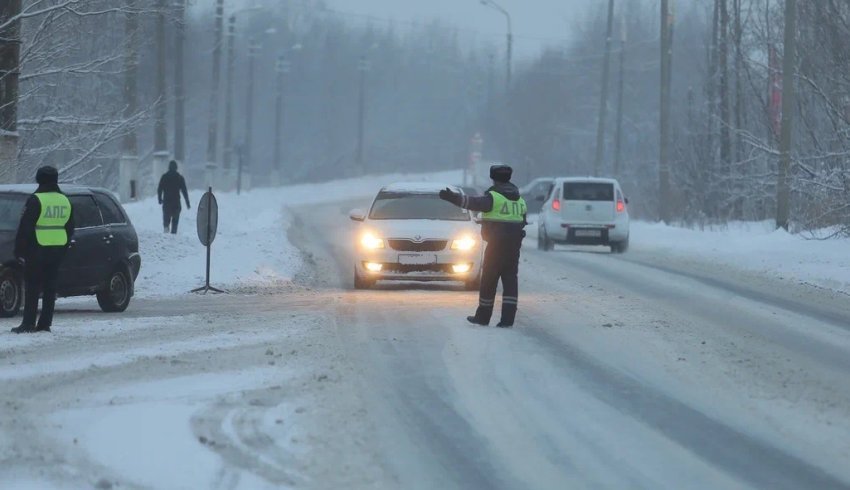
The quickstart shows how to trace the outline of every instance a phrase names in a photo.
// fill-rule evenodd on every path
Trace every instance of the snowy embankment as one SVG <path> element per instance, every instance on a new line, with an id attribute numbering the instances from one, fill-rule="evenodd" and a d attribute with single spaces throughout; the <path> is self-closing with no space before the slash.
<path id="1" fill-rule="evenodd" d="M 216 286 L 228 288 L 246 288 L 268 286 L 291 280 L 300 267 L 301 260 L 297 249 L 289 243 L 286 236 L 290 217 L 286 211 L 286 207 L 359 199 L 371 199 L 381 186 L 397 181 L 408 180 L 455 183 L 462 179 L 462 173 L 457 170 L 439 173 L 374 176 L 316 184 L 307 184 L 274 188 L 256 189 L 238 196 L 233 192 L 216 194 L 219 205 L 219 222 L 218 233 L 212 248 L 211 282 Z M 203 284 L 205 269 L 205 252 L 196 235 L 196 206 L 203 192 L 190 192 L 191 210 L 184 209 L 181 217 L 179 235 L 163 234 L 161 209 L 154 197 L 125 206 L 139 236 L 142 267 L 135 289 L 139 297 L 171 296 L 184 293 Z"/>
<path id="2" fill-rule="evenodd" d="M 736 222 L 723 226 L 711 227 L 699 230 L 653 223 L 632 221 L 629 256 L 661 261 L 670 258 L 756 273 L 771 278 L 787 280 L 850 294 L 850 239 L 840 238 L 825 240 L 814 240 L 782 230 L 776 230 L 774 222 Z M 538 216 L 530 217 L 533 224 L 528 229 L 529 238 L 536 240 Z"/>

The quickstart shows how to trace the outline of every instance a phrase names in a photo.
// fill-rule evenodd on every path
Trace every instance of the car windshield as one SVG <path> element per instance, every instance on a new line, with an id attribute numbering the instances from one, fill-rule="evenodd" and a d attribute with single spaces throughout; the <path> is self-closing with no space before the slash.
<path id="1" fill-rule="evenodd" d="M 13 231 L 17 230 L 21 218 L 22 210 L 28 196 L 19 194 L 0 194 L 0 231 Z"/>
<path id="2" fill-rule="evenodd" d="M 610 183 L 578 182 L 568 182 L 564 184 L 564 199 L 570 201 L 614 201 L 614 185 Z"/>
<path id="3" fill-rule="evenodd" d="M 383 192 L 378 195 L 370 213 L 369 218 L 373 220 L 413 220 L 417 219 L 457 221 L 470 221 L 469 213 L 454 205 L 442 200 L 435 194 L 392 192 Z"/>

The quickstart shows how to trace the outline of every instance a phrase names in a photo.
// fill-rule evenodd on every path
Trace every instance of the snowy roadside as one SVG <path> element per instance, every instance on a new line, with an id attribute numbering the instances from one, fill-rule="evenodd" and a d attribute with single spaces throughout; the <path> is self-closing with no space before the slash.
<path id="1" fill-rule="evenodd" d="M 702 230 L 663 225 L 658 223 L 631 222 L 630 254 L 659 258 L 673 258 L 731 268 L 759 274 L 768 278 L 787 280 L 850 294 L 850 239 L 810 240 L 802 236 L 775 229 L 773 222 L 736 222 L 720 227 L 706 228 Z M 537 215 L 529 219 L 534 223 L 528 227 L 529 238 L 537 240 Z"/>
<path id="2" fill-rule="evenodd" d="M 220 211 L 218 235 L 213 245 L 211 280 L 214 285 L 227 288 L 256 288 L 287 284 L 302 266 L 299 250 L 285 239 L 291 219 L 286 207 L 325 203 L 373 197 L 380 187 L 394 181 L 409 180 L 454 183 L 463 179 L 459 170 L 426 174 L 401 174 L 367 177 L 321 183 L 252 190 L 239 196 L 232 192 L 216 194 Z M 138 297 L 159 297 L 183 294 L 203 284 L 205 266 L 205 255 L 196 235 L 196 207 L 203 193 L 194 190 L 189 197 L 194 208 L 182 212 L 179 235 L 175 236 L 162 233 L 161 209 L 154 198 L 128 204 L 126 209 L 139 235 L 142 266 L 136 289 Z"/>

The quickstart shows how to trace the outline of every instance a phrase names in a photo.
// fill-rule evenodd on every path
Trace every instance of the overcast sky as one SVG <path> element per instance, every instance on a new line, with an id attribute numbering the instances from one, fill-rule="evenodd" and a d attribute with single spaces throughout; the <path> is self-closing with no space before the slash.
<path id="1" fill-rule="evenodd" d="M 330 7 L 338 10 L 400 20 L 419 20 L 442 19 L 462 28 L 482 33 L 477 38 L 481 41 L 492 40 L 501 43 L 506 27 L 505 17 L 496 11 L 481 5 L 480 0 L 325 0 Z M 496 0 L 512 15 L 517 52 L 520 56 L 534 54 L 545 44 L 569 39 L 571 28 L 586 15 L 587 6 L 603 0 Z"/>
<path id="2" fill-rule="evenodd" d="M 460 28 L 466 35 L 462 38 L 480 43 L 491 42 L 503 50 L 506 21 L 502 14 L 480 4 L 481 0 L 324 0 L 328 6 L 353 23 L 380 25 L 391 19 L 400 23 L 413 21 L 422 22 L 440 19 Z M 516 54 L 520 57 L 534 55 L 546 44 L 562 43 L 570 38 L 570 30 L 587 15 L 588 6 L 597 5 L 605 0 L 495 0 L 511 14 L 514 26 Z M 226 9 L 231 10 L 253 5 L 282 1 L 278 0 L 225 0 Z M 205 10 L 213 7 L 215 0 L 195 0 L 195 9 Z M 294 2 L 310 3 L 318 0 L 294 0 Z M 361 16 L 370 16 L 376 19 L 369 20 Z"/>

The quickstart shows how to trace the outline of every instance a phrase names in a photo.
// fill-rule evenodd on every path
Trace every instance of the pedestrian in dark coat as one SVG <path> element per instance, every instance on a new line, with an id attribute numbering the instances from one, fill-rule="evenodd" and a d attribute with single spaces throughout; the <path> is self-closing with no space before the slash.
<path id="1" fill-rule="evenodd" d="M 39 169 L 36 176 L 38 187 L 34 194 L 26 202 L 17 232 L 15 246 L 15 256 L 24 266 L 25 293 L 24 302 L 24 315 L 21 325 L 11 330 L 15 333 L 50 332 L 55 308 L 59 270 L 75 231 L 72 206 L 69 200 L 62 192 L 58 185 L 58 172 L 55 168 L 47 166 Z M 40 295 L 42 299 L 42 310 L 37 322 L 38 304 Z"/>
<path id="2" fill-rule="evenodd" d="M 503 288 L 502 315 L 499 327 L 510 327 L 514 324 L 518 306 L 518 268 L 521 246 L 525 233 L 527 206 L 516 186 L 510 182 L 512 171 L 511 167 L 504 165 L 496 165 L 490 168 L 490 176 L 493 181 L 493 185 L 484 196 L 477 197 L 458 194 L 448 188 L 440 192 L 440 198 L 468 210 L 482 213 L 482 238 L 487 244 L 483 261 L 479 305 L 475 315 L 467 318 L 472 324 L 489 325 L 493 311 L 498 283 L 501 278 Z"/>
<path id="3" fill-rule="evenodd" d="M 177 234 L 181 208 L 181 203 L 180 198 L 181 192 L 185 200 L 187 209 L 191 209 L 188 193 L 184 177 L 178 171 L 178 165 L 176 161 L 172 160 L 169 165 L 169 170 L 161 178 L 157 191 L 159 204 L 162 205 L 163 217 L 163 228 L 165 233 Z"/>

